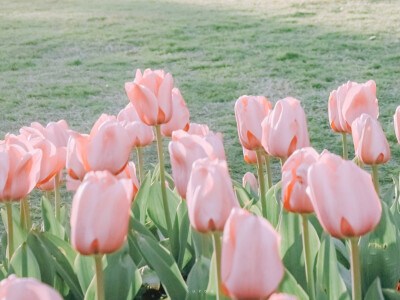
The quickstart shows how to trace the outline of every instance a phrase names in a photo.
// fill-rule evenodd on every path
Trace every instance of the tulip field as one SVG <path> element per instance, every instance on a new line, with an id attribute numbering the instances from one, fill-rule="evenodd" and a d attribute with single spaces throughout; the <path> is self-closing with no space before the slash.
<path id="1" fill-rule="evenodd" d="M 208 300 L 247 299 L 296 300 L 400 300 L 400 89 L 400 5 L 395 1 L 211 1 L 176 0 L 172 1 L 40 1 L 32 3 L 23 0 L 0 2 L 0 107 L 2 111 L 0 152 L 0 299 L 15 300 L 131 300 L 135 299 Z"/>

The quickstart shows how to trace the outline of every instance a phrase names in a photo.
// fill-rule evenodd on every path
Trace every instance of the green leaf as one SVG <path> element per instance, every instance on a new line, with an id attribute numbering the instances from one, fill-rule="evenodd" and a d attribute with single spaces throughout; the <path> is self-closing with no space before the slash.
<path id="1" fill-rule="evenodd" d="M 27 233 L 20 225 L 20 215 L 17 208 L 16 210 L 13 202 L 12 209 L 13 223 L 14 245 L 14 249 L 15 249 L 24 242 L 26 242 L 27 237 Z M 2 220 L 5 227 L 5 229 L 8 233 L 8 230 L 7 213 L 5 209 L 2 209 L 1 212 Z"/>
<path id="2" fill-rule="evenodd" d="M 145 223 L 147 202 L 149 198 L 149 194 L 151 183 L 151 178 L 150 173 L 148 173 L 140 187 L 136 195 L 132 206 L 132 210 L 134 217 L 140 221 L 143 225 Z"/>
<path id="3" fill-rule="evenodd" d="M 316 267 L 316 298 L 321 300 L 328 299 L 326 300 L 332 299 L 343 300 L 347 299 L 350 300 L 350 296 L 347 292 L 346 286 L 340 275 L 339 270 L 334 242 L 330 236 L 324 233 L 321 238 L 321 244 L 320 249 L 318 255 Z"/>
<path id="4" fill-rule="evenodd" d="M 399 232 L 395 225 L 391 214 L 386 204 L 382 201 L 382 214 L 381 219 L 376 229 L 372 232 L 362 237 L 359 244 L 363 290 L 365 292 L 376 278 L 379 277 L 383 288 L 394 289 L 399 281 L 400 275 L 400 261 L 399 257 L 400 253 L 400 243 Z"/>
<path id="5" fill-rule="evenodd" d="M 42 197 L 42 203 L 41 201 L 42 209 L 42 214 L 44 226 L 45 231 L 50 233 L 62 239 L 63 239 L 65 235 L 65 231 L 61 224 L 56 220 L 54 213 L 54 209 L 50 202 L 46 197 Z"/>
<path id="6" fill-rule="evenodd" d="M 37 261 L 32 251 L 26 243 L 24 242 L 17 248 L 12 257 L 10 262 L 13 272 L 19 277 L 30 277 L 38 279 L 40 282 L 41 278 L 40 269 Z"/>
<path id="7" fill-rule="evenodd" d="M 379 278 L 376 278 L 368 289 L 368 290 L 364 298 L 364 300 L 385 300 L 382 290 L 381 285 Z"/>
<path id="8" fill-rule="evenodd" d="M 145 235 L 136 234 L 136 242 L 140 250 L 143 257 L 152 269 L 156 271 L 168 295 L 172 300 L 185 299 L 187 292 L 187 287 L 174 260 L 168 250 L 159 244 L 153 239 Z"/>
<path id="9" fill-rule="evenodd" d="M 202 256 L 200 256 L 193 266 L 188 276 L 187 282 L 188 288 L 188 293 L 186 299 L 189 300 L 200 300 L 204 298 L 209 280 L 210 260 Z"/>
<path id="10" fill-rule="evenodd" d="M 211 258 L 210 262 L 209 271 L 209 278 L 206 292 L 207 296 L 207 300 L 208 298 L 212 299 L 216 296 L 218 289 L 216 282 L 217 282 L 217 275 L 216 260 L 215 251 L 214 251 Z"/>
<path id="11" fill-rule="evenodd" d="M 142 284 L 148 289 L 159 290 L 161 285 L 160 279 L 155 271 L 151 269 L 146 265 L 139 270 L 140 271 L 140 275 L 142 279 Z"/>
<path id="12" fill-rule="evenodd" d="M 284 277 L 281 282 L 278 289 L 280 293 L 285 293 L 297 296 L 299 300 L 308 300 L 309 298 L 307 294 L 304 290 L 297 282 L 293 275 L 286 269 L 285 268 L 285 272 Z"/>
<path id="13" fill-rule="evenodd" d="M 384 295 L 386 300 L 400 300 L 400 292 L 393 289 L 382 289 Z"/>
<path id="14" fill-rule="evenodd" d="M 85 256 L 78 254 L 76 257 L 74 265 L 81 288 L 85 294 L 95 274 L 95 270 L 94 261 L 93 257 L 89 256 Z"/>
<path id="15" fill-rule="evenodd" d="M 268 191 L 266 195 L 267 211 L 267 219 L 275 229 L 278 224 L 279 220 L 279 218 L 282 207 L 281 201 L 278 200 L 276 196 L 280 191 L 281 189 L 281 184 L 280 182 L 275 185 L 271 187 Z"/>
<path id="16" fill-rule="evenodd" d="M 182 269 L 183 267 L 184 259 L 188 242 L 190 223 L 188 216 L 187 206 L 185 201 L 181 201 L 177 209 L 176 216 L 175 214 L 174 229 L 175 241 L 177 244 L 175 248 L 177 252 L 174 256 L 177 262 L 179 268 Z"/>
<path id="17" fill-rule="evenodd" d="M 252 198 L 254 198 L 250 193 L 238 183 L 233 181 L 234 189 L 235 193 L 241 207 L 244 207 L 250 202 Z M 259 200 L 258 199 L 258 197 L 255 197 L 255 199 Z"/>

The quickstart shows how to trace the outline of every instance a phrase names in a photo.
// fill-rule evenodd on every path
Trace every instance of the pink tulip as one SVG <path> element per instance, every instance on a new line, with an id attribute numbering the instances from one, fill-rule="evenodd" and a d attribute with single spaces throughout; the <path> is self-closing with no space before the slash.
<path id="1" fill-rule="evenodd" d="M 197 231 L 205 233 L 212 231 L 222 231 L 232 209 L 239 206 L 238 201 L 233 190 L 232 182 L 228 170 L 227 163 L 222 160 L 210 160 L 208 157 L 194 162 L 187 188 L 187 202 L 189 219 L 192 225 Z"/>
<path id="2" fill-rule="evenodd" d="M 87 172 L 92 171 L 108 170 L 115 175 L 122 172 L 128 162 L 132 146 L 126 129 L 114 118 L 110 118 L 102 123 L 98 127 L 98 123 L 102 120 L 98 120 L 91 132 L 90 136 L 77 133 L 72 134 L 67 147 L 67 160 L 66 164 L 68 171 L 68 175 L 73 179 L 77 179 L 82 180 Z"/>
<path id="3" fill-rule="evenodd" d="M 88 172 L 73 198 L 71 214 L 71 244 L 77 251 L 84 255 L 104 254 L 115 252 L 122 246 L 126 239 L 129 225 L 130 207 L 133 196 L 133 189 L 132 182 L 127 179 L 119 179 L 107 171 Z"/>
<path id="4" fill-rule="evenodd" d="M 244 176 L 243 175 L 242 184 L 245 189 L 247 184 L 248 184 L 251 189 L 256 193 L 257 193 L 258 189 L 258 182 L 254 174 L 250 172 L 246 172 Z"/>
<path id="5" fill-rule="evenodd" d="M 125 83 L 125 89 L 130 101 L 134 106 L 141 120 L 146 124 L 150 126 L 167 123 L 171 119 L 173 111 L 172 104 L 172 99 L 173 79 L 170 73 L 166 73 L 161 70 L 152 71 L 151 69 L 146 69 L 142 75 L 141 71 L 138 68 L 134 81 Z"/>
<path id="6" fill-rule="evenodd" d="M 152 127 L 147 125 L 140 120 L 134 107 L 130 102 L 124 109 L 120 111 L 117 118 L 121 125 L 125 128 L 129 135 L 132 147 L 143 147 L 148 145 L 152 143 L 154 139 L 154 135 Z"/>
<path id="7" fill-rule="evenodd" d="M 251 164 L 257 164 L 257 156 L 256 151 L 245 149 L 247 148 L 242 147 L 244 159 L 246 163 Z M 265 158 L 263 155 L 262 157 L 262 161 L 264 164 L 265 160 Z"/>
<path id="8" fill-rule="evenodd" d="M 355 237 L 361 236 L 373 230 L 379 222 L 382 210 L 380 201 L 375 190 L 370 174 L 359 168 L 354 162 L 344 160 L 340 157 L 325 150 L 314 164 L 310 168 L 308 172 L 308 187 L 307 192 L 310 198 L 318 218 L 324 230 L 334 237 L 338 238 Z"/>
<path id="9" fill-rule="evenodd" d="M 360 117 L 355 120 L 352 124 L 352 133 L 354 146 L 356 155 L 363 163 L 371 165 L 379 164 L 384 163 L 388 161 L 390 157 L 390 148 L 387 140 L 380 124 L 380 123 L 369 115 L 363 113 Z"/>
<path id="10" fill-rule="evenodd" d="M 44 191 L 53 191 L 55 188 L 55 177 L 52 177 L 50 180 L 42 184 L 37 183 L 37 188 Z M 59 187 L 62 183 L 63 179 L 63 170 L 61 170 L 58 175 L 59 175 L 57 184 L 58 184 Z"/>
<path id="11" fill-rule="evenodd" d="M 201 135 L 199 136 L 204 136 L 210 131 L 208 126 L 204 124 L 190 123 L 189 126 L 189 128 L 187 132 L 190 134 Z"/>
<path id="12" fill-rule="evenodd" d="M 213 131 L 209 131 L 204 137 L 204 138 L 213 148 L 213 149 L 215 156 L 222 160 L 226 160 L 226 156 L 224 147 L 223 142 L 223 137 L 221 133 L 220 132 L 214 133 Z"/>
<path id="13" fill-rule="evenodd" d="M 221 261 L 221 273 L 222 287 L 224 292 L 232 298 L 247 299 L 254 299 L 265 298 L 272 294 L 278 287 L 284 275 L 284 267 L 279 254 L 280 235 L 274 229 L 270 223 L 264 218 L 255 216 L 243 209 L 235 208 L 232 211 L 226 223 L 223 235 Z"/>
<path id="14" fill-rule="evenodd" d="M 208 157 L 212 159 L 218 158 L 224 161 L 225 155 L 222 155 L 221 151 L 215 151 L 214 147 L 203 137 L 196 135 L 191 135 L 181 129 L 173 133 L 171 142 L 170 142 L 168 147 L 170 156 L 173 179 L 178 192 L 183 198 L 186 198 L 186 191 L 189 178 L 192 168 L 192 164 L 198 159 Z"/>
<path id="15" fill-rule="evenodd" d="M 101 125 L 108 121 L 112 121 L 116 120 L 116 117 L 112 115 L 105 114 L 103 113 L 97 120 L 93 126 L 91 130 L 90 135 L 91 139 L 97 134 Z"/>
<path id="16" fill-rule="evenodd" d="M 270 296 L 269 300 L 297 300 L 298 298 L 296 296 L 287 294 L 280 293 L 278 294 L 274 294 Z"/>
<path id="17" fill-rule="evenodd" d="M 379 110 L 378 101 L 376 97 L 376 86 L 375 81 L 371 80 L 363 84 L 356 84 L 351 87 L 346 95 L 345 101 L 342 108 L 343 116 L 346 122 L 350 127 L 353 121 L 364 113 L 369 114 L 372 118 L 377 119 L 379 115 Z"/>
<path id="18" fill-rule="evenodd" d="M 394 115 L 394 124 L 395 132 L 397 139 L 398 143 L 400 143 L 400 106 L 398 106 Z"/>
<path id="19" fill-rule="evenodd" d="M 309 146 L 309 138 L 305 113 L 301 106 L 300 101 L 292 97 L 288 97 L 277 102 L 274 108 L 268 116 L 262 123 L 263 132 L 262 137 L 262 145 L 269 155 L 282 158 L 284 159 L 288 157 L 297 149 Z"/>
<path id="20" fill-rule="evenodd" d="M 132 161 L 128 163 L 123 172 L 119 173 L 117 176 L 117 178 L 122 179 L 124 178 L 129 179 L 131 180 L 133 188 L 133 198 L 135 197 L 137 193 L 140 186 L 140 185 L 137 178 L 136 172 L 136 168 L 134 162 L 132 162 Z"/>
<path id="21" fill-rule="evenodd" d="M 265 97 L 261 96 L 242 96 L 236 101 L 235 108 L 235 113 L 239 138 L 239 139 L 243 147 L 249 150 L 254 150 L 262 148 L 261 140 L 262 134 L 262 129 L 261 124 L 264 119 L 268 115 L 271 110 L 271 105 Z"/>
<path id="22" fill-rule="evenodd" d="M 315 149 L 310 147 L 306 147 L 295 151 L 288 159 L 282 167 L 282 187 L 281 189 L 283 205 L 286 210 L 296 213 L 310 213 L 315 212 L 309 197 L 306 192 L 307 185 L 307 172 L 311 165 L 316 162 L 319 156 Z"/>
<path id="23" fill-rule="evenodd" d="M 18 144 L 9 143 L 6 136 L 6 141 L 0 142 L 0 199 L 4 201 L 13 200 L 19 200 L 23 198 L 33 190 L 37 183 L 40 175 L 40 168 L 42 153 L 40 150 L 36 150 L 32 148 L 28 151 Z M 27 147 L 31 147 L 28 144 Z"/>
<path id="24" fill-rule="evenodd" d="M 172 98 L 173 112 L 172 117 L 169 122 L 161 125 L 161 131 L 162 135 L 166 136 L 171 137 L 173 131 L 181 129 L 187 131 L 189 128 L 189 120 L 190 116 L 189 111 L 183 98 L 178 88 L 174 88 L 172 91 Z"/>
<path id="25" fill-rule="evenodd" d="M 61 300 L 63 299 L 58 292 L 51 287 L 33 278 L 18 278 L 14 275 L 10 275 L 8 278 L 4 279 L 0 282 L 0 299 L 9 300 L 24 300 L 22 299 L 31 300 Z"/>

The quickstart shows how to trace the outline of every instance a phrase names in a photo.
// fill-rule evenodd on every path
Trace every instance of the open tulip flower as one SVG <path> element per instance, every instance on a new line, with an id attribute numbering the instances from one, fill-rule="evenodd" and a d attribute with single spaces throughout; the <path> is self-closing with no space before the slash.
<path id="1" fill-rule="evenodd" d="M 134 81 L 125 83 L 125 89 L 129 99 L 134 106 L 141 120 L 147 125 L 152 126 L 162 124 L 169 122 L 173 114 L 172 99 L 173 79 L 170 73 L 166 73 L 162 70 L 153 71 L 150 69 L 146 69 L 143 74 L 138 68 Z"/>
<path id="2" fill-rule="evenodd" d="M 235 208 L 232 211 L 226 223 L 223 234 L 222 245 L 221 270 L 222 290 L 231 297 L 242 299 L 263 299 L 271 295 L 276 290 L 284 275 L 284 267 L 279 254 L 280 235 L 277 233 L 269 222 L 263 218 L 255 216 L 243 209 Z"/>
<path id="3" fill-rule="evenodd" d="M 2 280 L 0 283 L 0 299 L 9 300 L 20 300 L 24 299 L 35 300 L 61 300 L 63 299 L 59 293 L 55 290 L 49 286 L 33 278 L 18 278 L 14 275 L 12 275 L 7 278 Z"/>
<path id="4" fill-rule="evenodd" d="M 173 131 L 181 129 L 187 131 L 189 128 L 189 122 L 190 114 L 186 104 L 178 88 L 173 88 L 172 93 L 172 101 L 173 109 L 172 107 L 173 114 L 172 112 L 172 117 L 169 122 L 161 125 L 161 132 L 163 136 L 171 137 Z"/>
<path id="5" fill-rule="evenodd" d="M 394 127 L 397 140 L 400 145 L 400 107 L 399 105 L 396 109 L 394 116 Z"/>
<path id="6" fill-rule="evenodd" d="M 278 101 L 270 114 L 266 117 L 262 123 L 262 127 L 263 131 L 262 136 L 262 144 L 265 150 L 269 155 L 280 158 L 285 160 L 297 149 L 310 146 L 309 137 L 307 126 L 306 116 L 299 100 L 289 97 Z"/>

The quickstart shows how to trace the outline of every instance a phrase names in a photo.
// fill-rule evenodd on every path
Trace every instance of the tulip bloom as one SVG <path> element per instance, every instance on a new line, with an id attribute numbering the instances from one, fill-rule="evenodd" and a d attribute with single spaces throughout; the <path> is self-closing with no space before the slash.
<path id="1" fill-rule="evenodd" d="M 307 192 L 310 198 L 320 223 L 326 232 L 336 238 L 357 237 L 361 236 L 373 230 L 379 222 L 382 210 L 380 201 L 375 190 L 370 174 L 359 168 L 354 162 L 344 160 L 338 156 L 325 150 L 314 164 L 310 168 L 308 172 L 308 188 Z"/>
<path id="2" fill-rule="evenodd" d="M 126 239 L 129 225 L 130 207 L 133 196 L 133 189 L 132 182 L 127 179 L 119 179 L 107 171 L 89 172 L 85 177 L 84 180 L 78 189 L 73 199 L 71 213 L 71 244 L 77 251 L 84 255 L 89 255 L 111 253 L 116 251 L 122 246 Z"/>
<path id="3" fill-rule="evenodd" d="M 237 208 L 232 210 L 224 229 L 222 245 L 221 270 L 222 288 L 231 298 L 248 299 L 254 299 L 265 298 L 272 294 L 278 287 L 284 275 L 284 267 L 281 259 L 279 255 L 280 236 L 266 219 L 255 216 L 243 209 Z"/>
<path id="4" fill-rule="evenodd" d="M 135 197 L 137 193 L 140 186 L 140 185 L 137 178 L 136 172 L 136 168 L 134 162 L 132 162 L 132 161 L 128 163 L 123 172 L 119 173 L 117 176 L 117 178 L 122 179 L 124 178 L 129 179 L 131 180 L 133 188 L 133 198 Z"/>
<path id="5" fill-rule="evenodd" d="M 196 135 L 191 135 L 181 130 L 173 132 L 172 140 L 169 144 L 168 150 L 169 149 L 173 179 L 179 194 L 184 198 L 186 198 L 186 192 L 190 174 L 192 169 L 192 165 L 197 159 L 209 157 L 209 158 L 213 159 L 217 158 L 223 160 L 225 159 L 225 153 L 221 152 L 222 145 L 216 148 L 203 137 Z M 213 139 L 213 143 L 218 143 L 218 139 Z"/>
<path id="6" fill-rule="evenodd" d="M 146 69 L 143 74 L 138 68 L 134 81 L 125 83 L 125 89 L 129 99 L 134 106 L 141 120 L 147 125 L 152 126 L 167 123 L 171 119 L 173 110 L 172 105 L 172 99 L 173 79 L 170 73 L 166 73 L 161 70 L 152 71 L 151 69 Z"/>
<path id="7" fill-rule="evenodd" d="M 227 163 L 222 160 L 212 160 L 207 158 L 201 159 L 194 162 L 187 188 L 187 202 L 189 219 L 193 227 L 199 232 L 222 231 L 226 221 L 232 209 L 239 206 L 238 201 L 233 190 L 232 182 L 228 170 Z"/>
<path id="8" fill-rule="evenodd" d="M 205 136 L 210 131 L 208 126 L 204 124 L 190 123 L 189 124 L 189 129 L 186 131 L 190 134 L 194 134 L 196 135 Z"/>
<path id="9" fill-rule="evenodd" d="M 258 189 L 258 182 L 254 174 L 250 172 L 246 172 L 242 179 L 242 184 L 245 189 L 247 184 L 248 184 L 252 190 L 256 193 L 257 193 Z"/>
<path id="10" fill-rule="evenodd" d="M 282 187 L 281 189 L 283 205 L 286 210 L 296 213 L 310 213 L 314 212 L 312 204 L 306 192 L 306 189 L 308 185 L 307 180 L 307 173 L 310 166 L 315 162 L 316 162 L 319 156 L 315 149 L 310 147 L 306 147 L 295 151 L 284 164 L 282 168 Z"/>
<path id="11" fill-rule="evenodd" d="M 291 97 L 290 97 L 277 101 L 275 107 L 262 123 L 263 134 L 262 135 L 262 145 L 269 155 L 285 159 L 291 155 L 296 149 L 300 149 L 309 146 L 309 134 L 308 134 L 306 118 L 304 111 L 300 104 L 300 101 Z"/>
<path id="12" fill-rule="evenodd" d="M 242 96 L 236 101 L 235 108 L 235 113 L 239 138 L 239 139 L 243 147 L 249 150 L 256 150 L 262 147 L 261 142 L 262 132 L 261 123 L 271 110 L 271 105 L 265 97 L 261 96 Z"/>
<path id="13" fill-rule="evenodd" d="M 251 164 L 257 164 L 257 156 L 256 151 L 245 149 L 247 148 L 242 147 L 244 159 L 246 163 Z M 264 164 L 265 160 L 265 157 L 262 157 L 262 161 Z"/>
<path id="14" fill-rule="evenodd" d="M 394 115 L 394 124 L 395 132 L 398 143 L 400 143 L 400 106 L 398 106 Z"/>
<path id="15" fill-rule="evenodd" d="M 148 145 L 152 143 L 154 139 L 154 135 L 152 127 L 147 125 L 141 121 L 132 103 L 130 103 L 122 110 L 121 110 L 117 117 L 117 119 L 126 130 L 128 133 L 131 143 L 131 147 L 143 147 Z"/>
<path id="16" fill-rule="evenodd" d="M 4 279 L 0 282 L 0 299 L 13 300 L 29 299 L 30 300 L 61 300 L 63 299 L 59 293 L 51 287 L 33 278 L 18 278 L 14 275 L 10 275 L 8 278 Z"/>
<path id="17" fill-rule="evenodd" d="M 278 294 L 274 294 L 270 296 L 269 300 L 297 300 L 298 298 L 296 296 L 287 294 L 280 293 Z"/>
<path id="18" fill-rule="evenodd" d="M 390 157 L 390 148 L 387 140 L 380 124 L 380 123 L 369 115 L 363 113 L 360 117 L 355 120 L 352 124 L 352 133 L 354 146 L 356 155 L 363 163 L 371 165 L 380 164 L 384 163 L 388 161 Z"/>
<path id="19" fill-rule="evenodd" d="M 171 120 L 167 123 L 161 125 L 161 131 L 162 135 L 166 136 L 171 137 L 173 131 L 181 129 L 187 131 L 189 128 L 189 122 L 190 114 L 186 104 L 178 88 L 173 88 L 172 93 L 172 98 L 173 112 Z"/>

